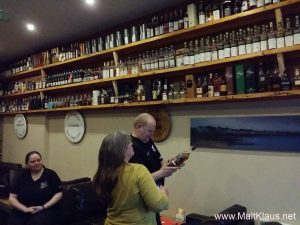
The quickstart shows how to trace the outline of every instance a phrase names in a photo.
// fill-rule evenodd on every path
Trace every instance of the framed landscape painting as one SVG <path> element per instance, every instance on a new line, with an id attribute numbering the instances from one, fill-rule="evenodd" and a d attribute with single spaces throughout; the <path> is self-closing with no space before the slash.
<path id="1" fill-rule="evenodd" d="M 190 143 L 193 149 L 200 147 L 209 148 L 231 149 L 242 150 L 267 151 L 300 152 L 300 116 L 298 115 L 278 116 L 255 116 L 245 117 L 241 116 L 233 117 L 215 117 L 191 118 L 191 134 Z"/>

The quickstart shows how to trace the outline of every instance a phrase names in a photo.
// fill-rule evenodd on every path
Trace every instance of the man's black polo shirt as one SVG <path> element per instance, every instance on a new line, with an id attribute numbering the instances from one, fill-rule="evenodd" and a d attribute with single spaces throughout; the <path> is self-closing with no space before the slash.
<path id="1" fill-rule="evenodd" d="M 151 173 L 158 171 L 161 167 L 161 161 L 163 160 L 157 148 L 152 140 L 146 143 L 143 142 L 137 138 L 131 135 L 134 152 L 134 156 L 131 158 L 129 162 L 143 164 L 149 171 Z M 164 178 L 162 178 L 158 180 L 155 182 L 159 185 L 164 185 Z"/>

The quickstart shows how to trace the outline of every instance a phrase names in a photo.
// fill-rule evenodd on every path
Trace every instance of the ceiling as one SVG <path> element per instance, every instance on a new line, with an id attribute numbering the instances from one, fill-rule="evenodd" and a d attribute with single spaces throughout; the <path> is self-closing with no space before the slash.
<path id="1" fill-rule="evenodd" d="M 0 21 L 0 67 L 6 65 L 10 62 L 26 56 L 30 54 L 54 47 L 69 41 L 72 41 L 92 35 L 110 27 L 138 18 L 169 7 L 183 3 L 185 0 L 96 0 L 96 4 L 92 7 L 86 4 L 84 0 L 0 0 L 0 9 L 7 13 L 10 21 Z M 34 23 L 36 27 L 36 31 L 32 32 L 26 30 L 25 23 Z"/>

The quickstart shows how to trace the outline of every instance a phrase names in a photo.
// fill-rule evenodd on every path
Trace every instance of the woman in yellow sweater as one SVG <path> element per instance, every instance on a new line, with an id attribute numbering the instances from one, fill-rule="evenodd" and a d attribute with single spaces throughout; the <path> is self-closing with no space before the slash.
<path id="1" fill-rule="evenodd" d="M 155 213 L 164 210 L 168 208 L 168 190 L 164 187 L 157 187 L 149 171 L 142 164 L 134 164 L 128 163 L 129 159 L 134 155 L 130 135 L 124 132 L 120 131 L 107 135 L 104 139 L 100 147 L 98 159 L 98 168 L 94 178 L 97 193 L 101 201 L 104 201 L 107 205 L 107 217 L 105 221 L 105 225 L 128 225 L 132 224 L 137 225 L 156 225 Z"/>

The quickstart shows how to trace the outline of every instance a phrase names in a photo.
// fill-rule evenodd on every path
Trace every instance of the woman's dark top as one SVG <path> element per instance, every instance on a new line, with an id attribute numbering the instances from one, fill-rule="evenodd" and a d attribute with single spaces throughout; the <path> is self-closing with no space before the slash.
<path id="1" fill-rule="evenodd" d="M 43 205 L 47 202 L 57 193 L 62 192 L 61 181 L 58 175 L 54 171 L 50 169 L 45 168 L 41 176 L 38 180 L 34 181 L 31 176 L 30 170 L 26 170 L 19 178 L 13 187 L 11 187 L 10 193 L 18 195 L 17 196 L 18 201 L 28 207 L 33 206 L 39 206 Z"/>

